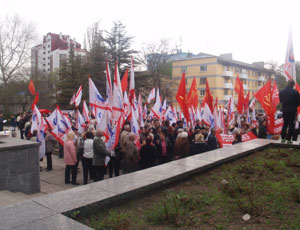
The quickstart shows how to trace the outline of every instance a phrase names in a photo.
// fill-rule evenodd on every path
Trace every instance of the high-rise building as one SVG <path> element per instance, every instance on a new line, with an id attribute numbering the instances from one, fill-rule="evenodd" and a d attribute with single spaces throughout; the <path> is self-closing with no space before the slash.
<path id="1" fill-rule="evenodd" d="M 31 70 L 32 74 L 37 74 L 39 70 L 39 72 L 46 74 L 53 72 L 59 68 L 61 64 L 67 60 L 69 55 L 70 49 L 72 48 L 75 56 L 80 56 L 85 58 L 87 53 L 86 50 L 82 49 L 80 44 L 74 39 L 70 39 L 70 35 L 64 35 L 61 33 L 59 34 L 49 33 L 43 37 L 43 43 L 36 46 L 31 50 Z"/>
<path id="2" fill-rule="evenodd" d="M 219 104 L 225 104 L 229 99 L 232 94 L 237 98 L 234 88 L 237 74 L 243 83 L 243 87 L 245 92 L 245 97 L 249 91 L 250 93 L 250 99 L 254 94 L 254 93 L 270 79 L 275 79 L 275 75 L 274 71 L 264 68 L 264 62 L 255 62 L 251 64 L 238 61 L 232 59 L 232 53 L 216 56 L 204 53 L 200 53 L 196 56 L 172 61 L 173 96 L 173 102 L 177 103 L 175 98 L 182 74 L 185 70 L 187 93 L 195 76 L 196 79 L 200 103 L 204 98 L 206 86 L 206 81 L 207 79 L 214 98 L 218 97 Z"/>

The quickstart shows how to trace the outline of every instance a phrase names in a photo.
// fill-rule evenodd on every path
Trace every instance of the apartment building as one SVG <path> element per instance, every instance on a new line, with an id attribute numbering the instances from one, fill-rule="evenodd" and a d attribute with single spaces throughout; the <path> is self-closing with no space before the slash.
<path id="1" fill-rule="evenodd" d="M 86 50 L 82 49 L 80 43 L 76 42 L 76 39 L 71 39 L 69 35 L 64 35 L 61 33 L 59 34 L 49 33 L 43 37 L 43 43 L 36 46 L 32 48 L 31 53 L 31 68 L 32 74 L 37 74 L 39 70 L 42 73 L 48 74 L 55 71 L 55 70 L 59 69 L 60 65 L 68 59 L 69 53 L 72 47 L 75 56 L 80 56 L 85 58 L 87 53 Z"/>
<path id="2" fill-rule="evenodd" d="M 226 104 L 232 94 L 237 100 L 237 96 L 234 90 L 235 83 L 237 75 L 239 75 L 240 80 L 243 81 L 243 86 L 246 96 L 249 91 L 251 99 L 255 92 L 270 79 L 275 79 L 275 73 L 271 70 L 264 68 L 264 62 L 255 62 L 251 64 L 238 61 L 232 59 L 232 54 L 224 54 L 217 56 L 203 53 L 199 53 L 197 56 L 173 61 L 172 64 L 173 94 L 173 102 L 177 103 L 175 98 L 182 74 L 185 70 L 186 76 L 186 86 L 188 91 L 191 86 L 192 81 L 194 76 L 196 79 L 199 98 L 199 102 L 202 102 L 205 94 L 206 84 L 207 79 L 214 98 L 218 97 L 219 104 Z"/>

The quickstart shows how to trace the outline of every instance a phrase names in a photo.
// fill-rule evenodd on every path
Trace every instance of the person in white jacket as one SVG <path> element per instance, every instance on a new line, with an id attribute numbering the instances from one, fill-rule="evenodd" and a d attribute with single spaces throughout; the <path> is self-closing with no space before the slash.
<path id="1" fill-rule="evenodd" d="M 84 141 L 83 148 L 82 164 L 83 168 L 83 178 L 84 184 L 87 184 L 88 182 L 88 177 L 90 177 L 90 179 L 93 179 L 94 173 L 94 168 L 92 163 L 93 161 L 93 154 L 94 156 L 93 149 L 93 140 L 94 136 L 92 132 L 88 132 L 85 134 L 86 140 Z"/>

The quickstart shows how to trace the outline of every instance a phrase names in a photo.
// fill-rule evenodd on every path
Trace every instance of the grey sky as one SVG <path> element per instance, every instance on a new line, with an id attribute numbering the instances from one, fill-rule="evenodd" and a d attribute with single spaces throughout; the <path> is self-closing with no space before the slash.
<path id="1" fill-rule="evenodd" d="M 292 25 L 294 50 L 296 60 L 300 60 L 300 15 L 299 11 L 300 1 L 294 0 L 205 0 L 186 0 L 182 1 L 174 0 L 154 0 L 150 1 L 136 0 L 87 0 L 83 1 L 75 0 L 0 0 L 0 16 L 11 15 L 18 13 L 21 17 L 32 22 L 37 26 L 37 30 L 41 37 L 48 32 L 69 34 L 73 38 L 82 43 L 84 34 L 88 26 L 99 20 L 103 29 L 110 29 L 113 20 L 121 20 L 126 27 L 129 35 L 135 36 L 133 48 L 140 50 L 143 43 L 156 42 L 163 38 L 170 38 L 173 44 L 179 44 L 181 36 L 182 50 L 195 53 L 204 52 L 216 55 L 223 53 L 232 52 L 234 59 L 245 62 L 274 60 L 283 63 L 285 56 L 289 29 Z"/>

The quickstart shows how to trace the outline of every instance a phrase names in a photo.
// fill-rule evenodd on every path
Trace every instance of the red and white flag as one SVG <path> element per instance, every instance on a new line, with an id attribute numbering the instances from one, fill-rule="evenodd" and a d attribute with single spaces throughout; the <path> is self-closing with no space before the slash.
<path id="1" fill-rule="evenodd" d="M 155 104 L 154 105 L 151 109 L 152 113 L 153 111 L 154 116 L 158 118 L 158 119 L 162 119 L 162 106 L 160 97 L 159 93 L 159 89 L 157 89 L 156 100 Z"/>
<path id="2" fill-rule="evenodd" d="M 90 122 L 90 118 L 89 115 L 90 115 L 88 107 L 85 100 L 83 100 L 83 115 L 84 121 L 89 123 Z"/>
<path id="3" fill-rule="evenodd" d="M 83 117 L 78 109 L 77 108 L 76 117 L 76 128 L 78 129 L 78 133 L 82 134 L 84 132 L 85 122 Z"/>
<path id="4" fill-rule="evenodd" d="M 82 95 L 82 87 L 81 84 L 75 96 L 74 102 L 76 107 L 78 107 L 81 101 Z"/>
<path id="5" fill-rule="evenodd" d="M 150 93 L 147 100 L 147 102 L 149 105 L 151 101 L 155 99 L 155 88 L 153 88 Z"/>
<path id="6" fill-rule="evenodd" d="M 296 69 L 294 53 L 292 37 L 292 30 L 290 29 L 289 35 L 287 48 L 285 60 L 284 67 L 284 75 L 287 81 L 290 79 L 293 79 L 296 83 Z"/>

